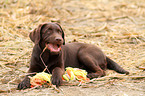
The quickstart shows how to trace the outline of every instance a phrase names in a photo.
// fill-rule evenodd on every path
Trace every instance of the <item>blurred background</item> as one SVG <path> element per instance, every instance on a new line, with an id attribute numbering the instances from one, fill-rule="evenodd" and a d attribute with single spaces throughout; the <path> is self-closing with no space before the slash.
<path id="1" fill-rule="evenodd" d="M 106 96 L 125 96 L 121 95 L 123 90 L 125 90 L 127 96 L 139 96 L 145 94 L 144 87 L 145 89 L 145 80 L 143 76 L 145 76 L 145 28 L 145 0 L 1 0 L 0 3 L 0 71 L 0 94 L 5 95 L 15 95 L 30 94 L 29 91 L 24 91 L 19 92 L 15 90 L 18 84 L 23 78 L 27 72 L 29 65 L 32 49 L 34 44 L 30 41 L 29 37 L 29 33 L 40 24 L 46 22 L 59 22 L 63 29 L 65 33 L 66 42 L 82 42 L 86 43 L 93 44 L 101 48 L 105 54 L 111 58 L 125 69 L 129 71 L 131 76 L 138 76 L 143 78 L 135 80 L 135 81 L 124 79 L 124 81 L 118 81 L 117 84 L 121 84 L 124 86 L 123 89 L 118 85 L 110 92 L 108 88 L 103 91 L 96 92 L 102 89 L 96 88 L 94 91 L 101 95 Z M 83 94 L 86 89 L 80 89 L 78 89 L 82 91 L 74 90 L 76 91 L 66 89 L 68 88 L 63 87 L 65 93 L 65 90 L 70 91 L 70 96 L 75 96 L 74 92 Z M 107 76 L 118 76 L 119 74 L 115 72 L 111 71 L 107 71 Z M 90 90 L 85 94 L 95 94 L 91 88 L 86 90 Z M 42 91 L 38 94 L 41 95 L 46 93 Z M 53 96 L 54 95 L 59 95 L 51 92 Z M 107 95 L 103 92 L 108 92 Z M 34 93 L 30 93 L 36 95 L 33 89 Z M 60 96 L 64 94 L 59 93 Z M 112 87 L 110 84 L 110 88 Z M 94 96 L 90 95 L 88 96 Z"/>

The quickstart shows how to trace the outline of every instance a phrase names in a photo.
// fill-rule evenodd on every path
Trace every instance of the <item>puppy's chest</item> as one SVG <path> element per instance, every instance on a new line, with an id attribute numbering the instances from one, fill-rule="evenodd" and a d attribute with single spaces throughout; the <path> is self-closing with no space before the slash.
<path id="1" fill-rule="evenodd" d="M 47 65 L 50 65 L 58 63 L 60 60 L 57 56 L 56 58 L 48 58 L 46 62 Z"/>
<path id="2" fill-rule="evenodd" d="M 42 55 L 42 57 L 40 59 L 43 65 L 45 65 L 49 67 L 52 67 L 50 66 L 58 64 L 59 60 L 60 62 L 59 56 L 51 56 L 47 55 L 49 56 L 45 55 Z"/>

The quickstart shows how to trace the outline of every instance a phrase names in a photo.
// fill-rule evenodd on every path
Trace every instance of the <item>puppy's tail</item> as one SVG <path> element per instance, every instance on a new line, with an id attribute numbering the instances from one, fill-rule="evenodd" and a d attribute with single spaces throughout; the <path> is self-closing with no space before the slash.
<path id="1" fill-rule="evenodd" d="M 119 73 L 124 74 L 129 74 L 129 72 L 125 70 L 115 62 L 109 58 L 107 56 L 106 58 L 107 64 L 107 68 L 111 70 L 113 70 Z"/>

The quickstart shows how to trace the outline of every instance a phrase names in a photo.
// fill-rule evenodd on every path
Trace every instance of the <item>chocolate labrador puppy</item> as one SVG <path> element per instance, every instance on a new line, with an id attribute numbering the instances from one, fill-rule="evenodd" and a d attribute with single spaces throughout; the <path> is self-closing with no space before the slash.
<path id="1" fill-rule="evenodd" d="M 119 66 L 119 65 L 105 55 L 104 54 L 99 48 L 95 46 L 90 44 L 80 43 L 69 43 L 65 44 L 64 33 L 60 25 L 56 23 L 43 23 L 45 24 L 40 24 L 34 31 L 29 34 L 30 38 L 35 44 L 35 46 L 34 46 L 31 58 L 30 67 L 28 71 L 28 73 L 41 72 L 47 67 L 47 72 L 52 74 L 52 78 L 51 79 L 53 84 L 57 86 L 60 86 L 62 82 L 62 75 L 63 75 L 65 71 L 65 67 L 75 67 L 79 68 L 84 69 L 88 72 L 88 75 L 87 76 L 92 79 L 93 78 L 101 77 L 105 75 L 105 71 L 107 68 L 115 71 L 122 74 L 128 74 L 130 73 Z M 30 87 L 30 82 L 29 75 L 27 75 L 22 82 L 18 85 L 18 89 L 25 89 Z"/>

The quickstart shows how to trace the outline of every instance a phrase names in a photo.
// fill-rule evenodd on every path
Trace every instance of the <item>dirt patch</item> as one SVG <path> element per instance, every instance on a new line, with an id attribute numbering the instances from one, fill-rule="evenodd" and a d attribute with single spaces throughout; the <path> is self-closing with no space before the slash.
<path id="1" fill-rule="evenodd" d="M 0 53 L 0 91 L 0 95 L 8 95 L 12 96 L 23 95 L 34 96 L 32 95 L 59 96 L 141 96 L 145 95 L 145 70 L 144 72 L 145 64 L 145 5 L 145 0 L 1 0 L 0 3 Z M 114 60 L 125 69 L 129 71 L 131 75 L 125 76 L 126 75 L 121 75 L 115 72 L 107 70 L 107 77 L 99 78 L 81 86 L 73 86 L 71 85 L 67 86 L 65 85 L 60 87 L 60 91 L 59 93 L 52 88 L 48 88 L 30 89 L 22 91 L 16 90 L 17 85 L 23 78 L 28 70 L 33 43 L 29 40 L 28 34 L 42 22 L 59 22 L 62 26 L 65 32 L 66 38 L 66 42 L 81 42 L 88 43 L 96 45 L 102 49 L 105 54 Z"/>

